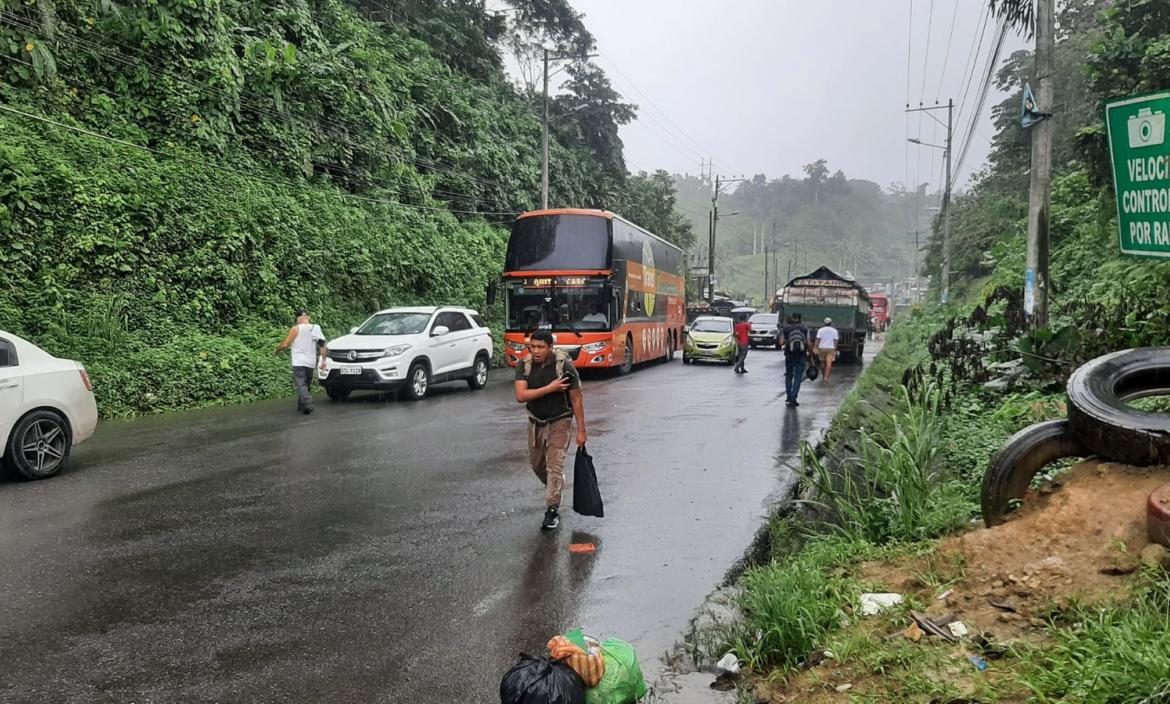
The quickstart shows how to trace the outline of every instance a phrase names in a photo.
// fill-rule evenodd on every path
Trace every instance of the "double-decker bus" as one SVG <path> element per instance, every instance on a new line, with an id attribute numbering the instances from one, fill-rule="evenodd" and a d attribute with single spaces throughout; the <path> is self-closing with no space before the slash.
<path id="1" fill-rule="evenodd" d="M 682 340 L 685 323 L 684 258 L 681 249 L 609 211 L 577 209 L 552 209 L 524 213 L 514 222 L 505 261 L 504 284 L 507 323 L 505 336 L 506 360 L 513 367 L 528 355 L 527 338 L 533 331 L 544 328 L 554 332 L 557 347 L 568 351 L 577 368 L 617 368 L 620 373 L 628 373 L 635 364 L 656 359 L 672 359 Z"/>

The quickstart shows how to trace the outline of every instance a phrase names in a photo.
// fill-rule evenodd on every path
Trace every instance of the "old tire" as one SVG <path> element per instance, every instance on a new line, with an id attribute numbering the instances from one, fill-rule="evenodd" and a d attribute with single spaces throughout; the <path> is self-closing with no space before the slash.
<path id="1" fill-rule="evenodd" d="M 1170 464 L 1170 414 L 1141 411 L 1126 404 L 1130 401 L 1147 396 L 1170 394 L 1170 347 L 1153 347 L 1125 350 L 1102 356 L 1083 365 L 1070 376 L 1067 386 L 1069 420 L 1080 440 L 1092 453 L 1110 460 L 1140 466 Z"/>
<path id="2" fill-rule="evenodd" d="M 49 478 L 57 474 L 67 462 L 72 446 L 72 435 L 69 423 L 62 415 L 50 410 L 39 410 L 30 413 L 19 420 L 13 429 L 4 456 L 7 467 L 25 479 L 34 480 Z"/>
<path id="3" fill-rule="evenodd" d="M 1013 500 L 1023 499 L 1033 479 L 1040 469 L 1056 460 L 1072 457 L 1083 457 L 1090 454 L 1078 439 L 1069 422 L 1065 420 L 1058 420 L 1038 423 L 1019 431 L 1008 440 L 1002 449 L 994 455 L 984 475 L 981 494 L 981 509 L 985 526 L 990 527 L 1003 523 Z"/>

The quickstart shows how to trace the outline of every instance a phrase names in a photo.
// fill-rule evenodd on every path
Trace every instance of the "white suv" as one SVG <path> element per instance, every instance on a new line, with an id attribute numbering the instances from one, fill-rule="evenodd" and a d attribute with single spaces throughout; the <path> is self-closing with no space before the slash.
<path id="1" fill-rule="evenodd" d="M 98 415 L 90 380 L 84 367 L 78 362 L 56 358 L 26 340 L 0 330 L 0 460 L 8 468 L 28 479 L 43 479 L 54 475 L 65 465 L 72 447 L 91 437 L 96 427 Z"/>
<path id="2" fill-rule="evenodd" d="M 432 384 L 463 379 L 474 391 L 486 386 L 493 347 L 490 329 L 475 310 L 449 307 L 404 307 L 384 310 L 373 315 L 349 334 L 330 341 L 327 345 L 329 353 L 324 370 L 318 369 L 318 378 L 331 400 L 343 401 L 356 389 L 401 391 L 412 400 L 423 399 Z"/>

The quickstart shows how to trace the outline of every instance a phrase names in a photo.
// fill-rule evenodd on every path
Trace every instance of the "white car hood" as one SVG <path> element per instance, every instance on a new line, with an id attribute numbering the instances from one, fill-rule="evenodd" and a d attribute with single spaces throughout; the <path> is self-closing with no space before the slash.
<path id="1" fill-rule="evenodd" d="M 402 344 L 412 344 L 418 341 L 419 335 L 363 335 L 347 334 L 329 341 L 327 345 L 330 350 L 369 350 L 382 349 Z"/>

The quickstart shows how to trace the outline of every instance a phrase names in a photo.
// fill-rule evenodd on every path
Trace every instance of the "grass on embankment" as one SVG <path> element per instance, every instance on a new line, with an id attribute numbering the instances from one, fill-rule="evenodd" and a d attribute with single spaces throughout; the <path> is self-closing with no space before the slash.
<path id="1" fill-rule="evenodd" d="M 805 451 L 805 515 L 774 521 L 772 560 L 747 571 L 740 582 L 743 621 L 724 638 L 752 673 L 742 701 L 782 701 L 778 694 L 804 701 L 979 701 L 1170 702 L 1170 576 L 1150 569 L 1134 579 L 1129 602 L 1092 605 L 1065 604 L 1035 617 L 1027 636 L 983 651 L 969 640 L 955 643 L 904 640 L 898 635 L 910 623 L 908 611 L 927 611 L 941 594 L 964 579 L 965 565 L 938 551 L 938 539 L 963 528 L 977 515 L 979 480 L 991 454 L 1012 433 L 1030 423 L 1064 414 L 1060 396 L 1051 393 L 1003 394 L 960 385 L 943 389 L 919 376 L 904 388 L 905 370 L 927 363 L 924 342 L 938 322 L 919 317 L 895 327 L 884 350 L 864 373 L 829 432 L 823 459 Z M 886 591 L 889 586 L 874 582 L 866 563 L 911 570 L 908 579 L 919 587 L 902 605 L 875 617 L 862 619 L 856 609 L 861 591 Z M 826 649 L 833 657 L 818 667 L 804 667 Z M 987 668 L 981 671 L 968 659 L 971 654 L 986 658 Z"/>

